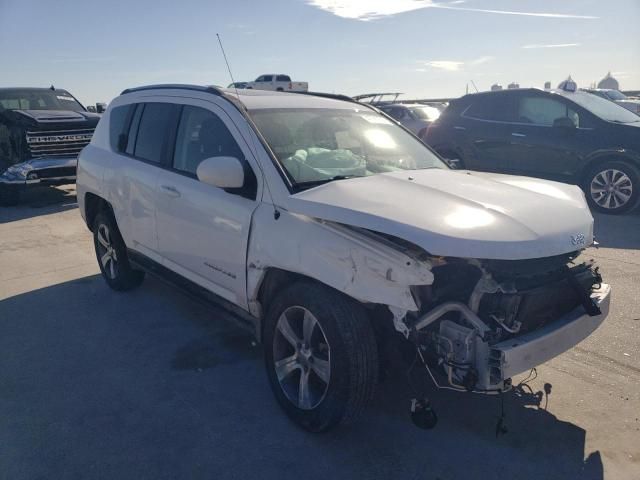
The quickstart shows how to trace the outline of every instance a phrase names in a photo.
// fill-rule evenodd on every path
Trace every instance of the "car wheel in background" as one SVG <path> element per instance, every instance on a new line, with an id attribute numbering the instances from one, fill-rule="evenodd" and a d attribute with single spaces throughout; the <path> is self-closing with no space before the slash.
<path id="1" fill-rule="evenodd" d="M 97 214 L 93 227 L 94 244 L 99 267 L 104 279 L 111 288 L 118 291 L 126 291 L 135 288 L 141 284 L 144 278 L 144 272 L 132 268 L 129 262 L 125 245 L 112 215 L 104 211 Z"/>
<path id="2" fill-rule="evenodd" d="M 313 282 L 295 283 L 278 294 L 268 309 L 264 327 L 264 341 L 266 368 L 271 387 L 280 406 L 299 425 L 310 432 L 321 432 L 354 419 L 372 397 L 377 382 L 378 372 L 377 348 L 374 333 L 367 314 L 361 305 L 337 291 Z"/>
<path id="3" fill-rule="evenodd" d="M 597 165 L 589 171 L 583 186 L 589 205 L 595 211 L 612 214 L 619 214 L 627 211 L 636 205 L 640 191 L 640 175 L 637 169 L 625 161 L 608 161 Z"/>

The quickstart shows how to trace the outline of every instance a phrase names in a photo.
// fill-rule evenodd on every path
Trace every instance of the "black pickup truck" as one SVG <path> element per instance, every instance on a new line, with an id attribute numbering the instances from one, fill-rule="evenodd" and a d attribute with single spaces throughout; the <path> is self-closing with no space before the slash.
<path id="1" fill-rule="evenodd" d="M 77 159 L 78 154 L 90 141 L 100 116 L 89 112 L 68 91 L 52 88 L 0 88 L 0 204 L 9 205 L 19 203 L 20 194 L 24 189 L 36 184 L 55 185 L 75 183 Z"/>

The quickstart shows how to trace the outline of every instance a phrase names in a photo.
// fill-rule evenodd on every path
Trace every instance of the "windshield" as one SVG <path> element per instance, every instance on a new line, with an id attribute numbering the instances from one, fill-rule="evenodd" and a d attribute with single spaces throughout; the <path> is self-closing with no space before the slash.
<path id="1" fill-rule="evenodd" d="M 631 123 L 640 122 L 640 117 L 621 106 L 608 100 L 592 94 L 581 92 L 564 96 L 604 120 L 619 123 Z"/>
<path id="2" fill-rule="evenodd" d="M 606 95 L 612 100 L 623 100 L 627 99 L 627 96 L 620 92 L 616 90 L 611 90 L 606 92 Z"/>
<path id="3" fill-rule="evenodd" d="M 414 113 L 418 118 L 422 120 L 435 121 L 440 115 L 441 111 L 434 107 L 425 106 L 421 107 L 411 108 L 412 113 Z"/>
<path id="4" fill-rule="evenodd" d="M 29 90 L 11 89 L 9 90 L 0 90 L 0 107 L 9 110 L 62 110 L 85 111 L 81 104 L 76 101 L 69 93 L 63 90 Z"/>
<path id="5" fill-rule="evenodd" d="M 303 187 L 340 179 L 365 176 L 394 171 L 433 168 L 449 168 L 422 143 L 404 130 L 380 115 L 367 109 L 263 109 L 250 112 L 251 116 L 277 158 L 287 172 L 295 186 Z"/>

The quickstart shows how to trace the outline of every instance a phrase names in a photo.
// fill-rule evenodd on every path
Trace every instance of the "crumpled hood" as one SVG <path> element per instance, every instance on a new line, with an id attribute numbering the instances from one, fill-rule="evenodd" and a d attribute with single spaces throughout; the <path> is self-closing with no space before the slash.
<path id="1" fill-rule="evenodd" d="M 16 110 L 14 111 L 38 122 L 58 122 L 65 121 L 63 122 L 83 121 L 90 119 L 100 119 L 99 115 L 88 112 L 81 112 L 66 110 Z"/>
<path id="2" fill-rule="evenodd" d="M 429 169 L 388 173 L 331 182 L 288 197 L 286 207 L 289 211 L 321 219 L 359 227 L 398 237 L 420 246 L 432 255 L 490 259 L 520 259 L 548 257 L 578 250 L 593 243 L 593 219 L 579 187 L 534 178 L 455 170 Z"/>

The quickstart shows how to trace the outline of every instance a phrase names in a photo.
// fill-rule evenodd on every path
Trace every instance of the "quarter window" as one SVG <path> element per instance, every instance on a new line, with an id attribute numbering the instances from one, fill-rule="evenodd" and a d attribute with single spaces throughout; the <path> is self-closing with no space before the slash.
<path id="1" fill-rule="evenodd" d="M 139 158 L 157 163 L 162 163 L 162 155 L 164 142 L 169 131 L 169 127 L 174 116 L 175 105 L 167 103 L 146 103 L 140 121 L 138 130 L 134 155 Z"/>
<path id="2" fill-rule="evenodd" d="M 551 98 L 541 97 L 524 97 L 520 99 L 518 109 L 518 122 L 544 126 L 552 126 L 555 120 L 567 117 L 571 119 L 576 126 L 579 126 L 579 116 L 576 111 L 570 108 L 564 103 Z"/>
<path id="3" fill-rule="evenodd" d="M 244 159 L 241 149 L 225 125 L 219 117 L 210 111 L 202 108 L 190 106 L 184 106 L 181 117 L 177 134 L 173 166 L 177 170 L 195 175 L 199 163 L 206 158 L 228 156 Z"/>
<path id="4" fill-rule="evenodd" d="M 122 152 L 126 149 L 128 136 L 125 130 L 128 127 L 127 122 L 132 105 L 123 105 L 125 106 L 116 107 L 111 110 L 109 120 L 110 145 L 113 150 L 117 152 Z"/>

